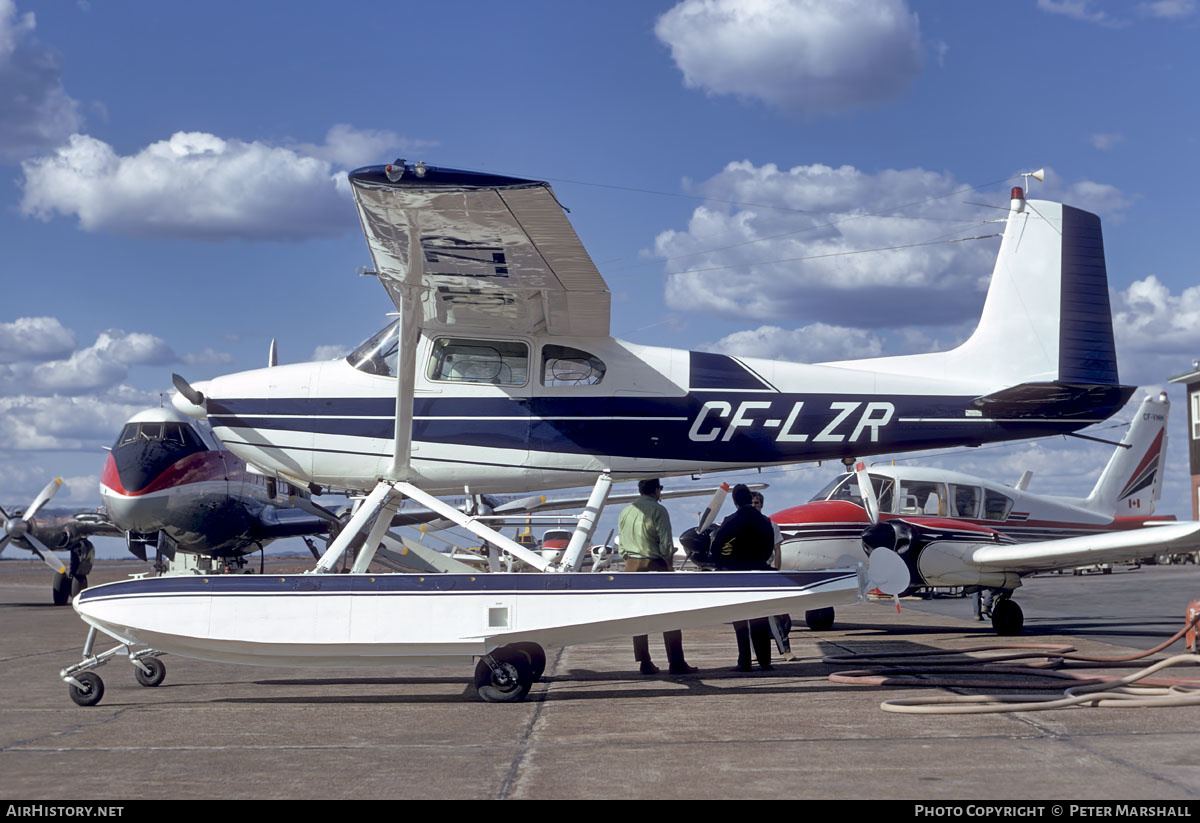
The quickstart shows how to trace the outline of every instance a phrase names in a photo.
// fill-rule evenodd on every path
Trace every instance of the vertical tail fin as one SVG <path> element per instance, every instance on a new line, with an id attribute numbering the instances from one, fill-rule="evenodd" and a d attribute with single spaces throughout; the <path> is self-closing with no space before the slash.
<path id="1" fill-rule="evenodd" d="M 1100 219 L 1096 215 L 1058 203 L 1024 199 L 1016 188 L 1006 228 L 979 325 L 974 333 L 958 350 L 980 365 L 982 361 L 991 373 L 1013 383 L 1048 382 L 1115 386 L 1119 384 Z"/>
<path id="2" fill-rule="evenodd" d="M 979 324 L 973 333 L 960 347 L 944 352 L 831 363 L 835 366 L 958 381 L 975 385 L 985 392 L 996 392 L 1027 385 L 1045 394 L 1068 389 L 1123 403 L 1129 390 L 1119 384 L 1100 217 L 1053 201 L 1027 200 L 1019 187 L 1013 189 L 1010 210 Z"/>
<path id="3" fill-rule="evenodd" d="M 1153 514 L 1155 505 L 1161 494 L 1163 469 L 1166 455 L 1167 436 L 1166 427 L 1170 403 L 1163 392 L 1158 398 L 1145 397 L 1121 442 L 1130 448 L 1117 448 L 1086 501 L 1087 507 L 1104 514 L 1116 516 L 1148 516 Z"/>

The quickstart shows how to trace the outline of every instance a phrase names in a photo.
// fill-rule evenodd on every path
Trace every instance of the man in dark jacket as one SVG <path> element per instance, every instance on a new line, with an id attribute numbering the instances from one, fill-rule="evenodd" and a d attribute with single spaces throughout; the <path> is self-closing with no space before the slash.
<path id="1" fill-rule="evenodd" d="M 732 489 L 732 498 L 738 510 L 724 521 L 712 538 L 712 554 L 717 570 L 729 571 L 752 570 L 770 570 L 774 547 L 774 532 L 770 520 L 755 507 L 751 490 L 742 483 Z M 749 621 L 738 621 L 734 623 L 738 646 L 738 662 L 732 671 L 751 672 L 751 644 L 761 670 L 771 670 L 771 635 L 768 618 L 760 618 Z"/>

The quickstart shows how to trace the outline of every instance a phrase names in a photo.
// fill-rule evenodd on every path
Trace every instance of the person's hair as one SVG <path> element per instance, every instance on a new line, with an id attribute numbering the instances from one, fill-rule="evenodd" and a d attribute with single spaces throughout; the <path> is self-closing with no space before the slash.
<path id="1" fill-rule="evenodd" d="M 752 491 L 744 484 L 738 484 L 733 487 L 732 492 L 733 501 L 736 506 L 742 506 L 747 505 L 753 502 Z"/>
<path id="2" fill-rule="evenodd" d="M 765 502 L 764 497 L 761 492 L 757 491 L 753 491 L 751 497 L 751 503 Z"/>
<path id="3" fill-rule="evenodd" d="M 640 494 L 649 496 L 662 487 L 659 478 L 647 478 L 639 481 L 638 488 Z"/>

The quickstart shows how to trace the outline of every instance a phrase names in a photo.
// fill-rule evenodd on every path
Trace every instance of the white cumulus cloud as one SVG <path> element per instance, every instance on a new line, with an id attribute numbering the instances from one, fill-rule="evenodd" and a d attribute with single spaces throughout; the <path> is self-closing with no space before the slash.
<path id="1" fill-rule="evenodd" d="M 69 355 L 76 348 L 76 338 L 72 331 L 63 327 L 56 317 L 23 317 L 11 322 L 0 323 L 0 363 L 49 360 Z"/>
<path id="2" fill-rule="evenodd" d="M 863 358 L 877 357 L 883 355 L 883 341 L 880 336 L 867 330 L 835 326 L 823 323 L 815 323 L 793 329 L 786 329 L 776 326 L 767 325 L 730 334 L 713 343 L 701 346 L 701 350 L 715 351 L 736 356 L 814 363 Z"/>
<path id="3" fill-rule="evenodd" d="M 719 95 L 728 94 L 762 101 L 790 113 L 808 115 L 836 112 L 893 99 L 905 93 L 922 70 L 923 56 L 918 19 L 902 0 L 842 0 L 833 4 L 824 0 L 684 0 L 661 16 L 655 26 L 655 34 L 668 48 L 687 86 Z"/>
<path id="4" fill-rule="evenodd" d="M 968 203 L 986 198 L 1006 209 L 1007 195 L 973 193 L 950 175 L 917 168 L 866 173 L 850 166 L 835 168 L 819 164 L 784 169 L 736 161 L 697 188 L 711 201 L 695 209 L 686 228 L 664 231 L 655 238 L 654 254 L 664 259 L 666 301 L 670 309 L 685 313 L 712 313 L 781 326 L 817 322 L 860 328 L 947 327 L 978 316 L 999 245 L 997 240 L 949 241 L 995 234 L 1003 229 L 983 221 L 995 218 L 997 212 Z M 1046 183 L 1035 194 L 1101 213 L 1109 220 L 1129 204 L 1117 188 L 1089 181 L 1064 183 L 1049 169 Z M 618 287 L 622 274 L 613 273 L 609 281 Z"/>
<path id="5" fill-rule="evenodd" d="M 56 51 L 35 39 L 36 18 L 32 12 L 19 13 L 14 0 L 0 0 L 0 159 L 17 159 L 51 147 L 79 128 L 82 122 L 78 103 L 67 94 L 61 82 L 61 57 Z"/>
<path id="6" fill-rule="evenodd" d="M 335 172 L 330 161 L 302 155 L 293 150 L 263 143 L 224 139 L 203 132 L 179 132 L 130 156 L 119 155 L 111 146 L 95 138 L 77 133 L 50 154 L 23 162 L 22 211 L 46 221 L 56 215 L 76 217 L 84 230 L 137 236 L 164 235 L 202 239 L 297 240 L 314 235 L 339 234 L 355 226 L 353 210 L 347 198 L 343 175 Z"/>

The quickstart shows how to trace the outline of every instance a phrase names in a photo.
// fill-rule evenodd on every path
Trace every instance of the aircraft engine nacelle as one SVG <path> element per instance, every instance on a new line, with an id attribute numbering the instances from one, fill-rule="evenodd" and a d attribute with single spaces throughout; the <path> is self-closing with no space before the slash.
<path id="1" fill-rule="evenodd" d="M 782 570 L 811 571 L 838 568 L 853 568 L 859 563 L 867 563 L 867 555 L 863 550 L 861 538 L 856 537 L 843 539 L 839 538 L 816 539 L 797 537 L 784 539 L 781 545 L 781 566 Z"/>
<path id="2" fill-rule="evenodd" d="M 964 558 L 977 548 L 978 544 L 960 541 L 936 540 L 923 545 L 916 557 L 916 570 L 926 586 L 984 586 L 994 588 L 1013 589 L 1021 585 L 1019 576 L 1011 573 L 982 569 L 968 565 Z"/>

